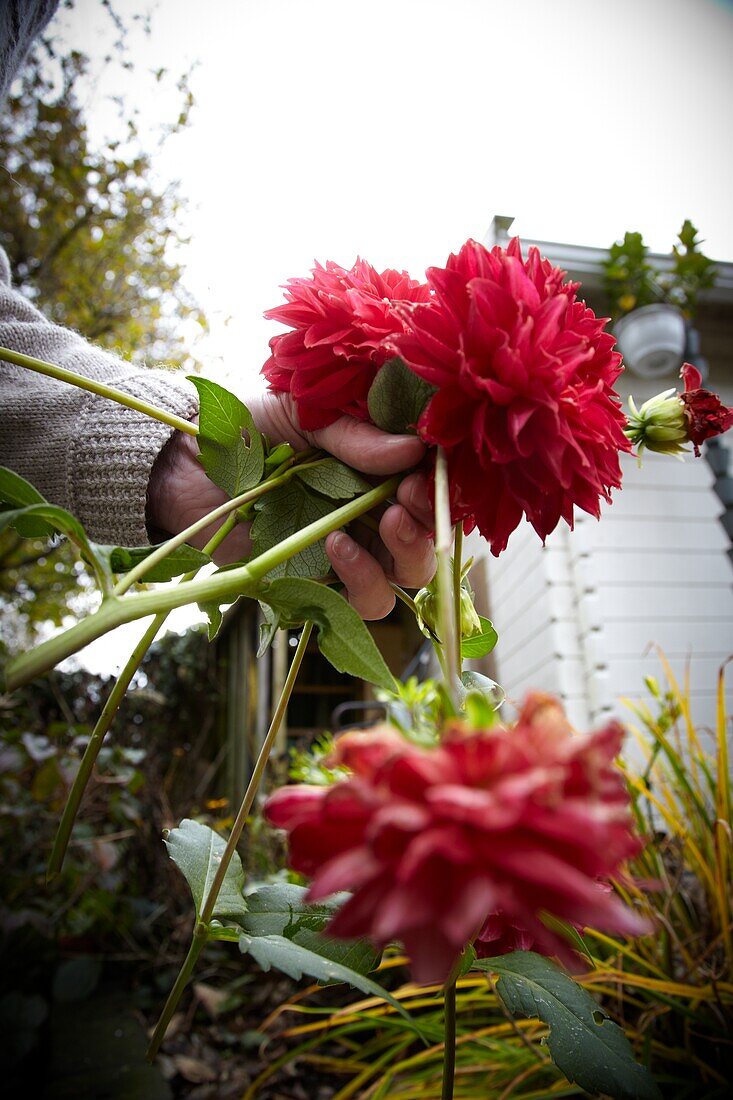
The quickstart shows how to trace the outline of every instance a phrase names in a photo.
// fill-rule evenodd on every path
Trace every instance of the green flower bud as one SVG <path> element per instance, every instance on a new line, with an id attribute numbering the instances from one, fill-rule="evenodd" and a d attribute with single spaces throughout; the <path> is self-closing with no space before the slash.
<path id="1" fill-rule="evenodd" d="M 438 639 L 438 616 L 437 573 L 430 584 L 418 592 L 414 600 L 417 611 L 418 625 L 426 636 Z M 482 633 L 482 628 L 479 616 L 474 605 L 474 595 L 466 575 L 473 561 L 469 561 L 464 567 L 461 583 L 460 608 L 460 622 L 461 638 L 466 639 Z"/>
<path id="2" fill-rule="evenodd" d="M 640 408 L 636 407 L 633 397 L 629 397 L 629 405 L 630 413 L 624 435 L 636 446 L 639 457 L 645 448 L 659 453 L 676 455 L 687 452 L 683 445 L 688 441 L 688 424 L 683 404 L 675 389 L 669 389 L 651 398 L 642 404 Z"/>

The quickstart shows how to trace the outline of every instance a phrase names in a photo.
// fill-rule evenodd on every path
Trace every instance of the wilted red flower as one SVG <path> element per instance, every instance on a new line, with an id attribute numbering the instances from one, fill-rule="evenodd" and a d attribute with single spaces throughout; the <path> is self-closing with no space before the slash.
<path id="1" fill-rule="evenodd" d="M 447 454 L 453 519 L 476 524 L 498 556 L 524 514 L 543 540 L 563 517 L 572 528 L 574 505 L 598 517 L 601 497 L 610 501 L 610 489 L 620 487 L 621 473 L 618 452 L 630 449 L 623 432 L 625 421 L 613 385 L 621 370 L 621 355 L 613 350 L 614 340 L 584 302 L 576 300 L 577 284 L 563 283 L 565 273 L 540 257 L 535 247 L 524 261 L 516 237 L 505 250 L 497 246 L 490 251 L 470 239 L 444 268 L 428 268 L 427 277 L 435 297 L 430 303 L 401 308 L 407 331 L 389 341 L 415 373 L 438 388 L 417 424 L 420 436 L 429 443 L 442 445 Z"/>
<path id="2" fill-rule="evenodd" d="M 387 336 L 402 330 L 402 323 L 394 308 L 395 301 L 424 302 L 429 298 L 429 287 L 410 278 L 406 273 L 388 269 L 379 274 L 367 261 L 359 259 L 349 271 L 329 260 L 324 267 L 316 263 L 311 278 L 290 278 L 285 288 L 286 304 L 267 311 L 265 317 L 289 325 L 293 331 L 275 336 L 270 341 L 271 356 L 262 370 L 273 389 L 291 393 L 295 399 L 302 428 L 312 430 L 326 426 L 345 413 L 360 419 L 368 419 L 367 394 L 377 372 L 390 355 L 383 343 Z"/>
<path id="3" fill-rule="evenodd" d="M 641 845 L 633 835 L 623 778 L 613 763 L 622 741 L 622 728 L 615 722 L 588 736 L 572 735 L 558 703 L 541 696 L 530 696 L 514 729 L 499 727 L 475 732 L 454 720 L 437 748 L 416 747 L 387 726 L 342 736 L 336 743 L 332 762 L 348 767 L 354 775 L 329 787 L 299 786 L 281 788 L 267 801 L 265 813 L 270 823 L 289 831 L 291 867 L 313 878 L 309 898 L 314 901 L 344 889 L 352 894 L 330 923 L 329 934 L 345 938 L 368 937 L 378 945 L 400 940 L 408 951 L 416 981 L 444 982 L 466 943 L 477 936 L 476 949 L 486 955 L 533 946 L 544 953 L 568 955 L 568 942 L 541 923 L 542 910 L 570 922 L 628 934 L 645 932 L 647 925 L 598 880 L 616 874 L 622 861 L 637 853 Z"/>
<path id="4" fill-rule="evenodd" d="M 688 438 L 693 443 L 696 456 L 700 454 L 700 445 L 706 440 L 723 433 L 733 427 L 733 408 L 723 405 L 718 396 L 708 390 L 701 388 L 702 376 L 698 369 L 686 362 L 681 369 L 681 376 L 685 384 L 685 390 L 679 397 L 683 404 L 688 427 Z"/>

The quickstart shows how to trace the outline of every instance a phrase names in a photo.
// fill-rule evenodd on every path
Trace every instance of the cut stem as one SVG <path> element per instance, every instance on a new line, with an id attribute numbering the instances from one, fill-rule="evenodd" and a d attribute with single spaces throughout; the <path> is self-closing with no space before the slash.
<path id="1" fill-rule="evenodd" d="M 202 906 L 201 919 L 206 925 L 211 920 L 217 899 L 228 868 L 256 797 L 269 756 L 278 733 L 303 659 L 312 630 L 313 622 L 306 622 L 304 626 L 286 679 L 249 782 L 210 890 Z"/>
<path id="2" fill-rule="evenodd" d="M 442 448 L 438 448 L 436 459 L 435 478 L 435 546 L 437 561 L 437 588 L 441 646 L 445 662 L 446 686 L 454 706 L 458 710 L 459 663 L 458 658 L 460 639 L 459 618 L 457 619 L 451 563 L 452 531 L 446 457 Z"/>
<path id="3" fill-rule="evenodd" d="M 224 603 L 240 596 L 254 594 L 267 574 L 277 566 L 388 498 L 394 493 L 403 475 L 393 477 L 290 536 L 246 565 L 172 587 L 129 595 L 123 598 L 112 597 L 104 602 L 97 612 L 64 632 L 15 659 L 7 668 L 7 689 L 12 690 L 27 683 L 109 631 L 122 624 L 192 603 L 215 601 Z"/>
<path id="4" fill-rule="evenodd" d="M 456 984 L 454 980 L 444 988 L 444 1049 L 441 1100 L 453 1100 L 454 1092 L 456 1039 Z"/>
<path id="5" fill-rule="evenodd" d="M 148 1054 L 150 1061 L 154 1058 L 164 1037 L 169 1022 L 185 989 L 208 933 L 208 925 L 214 914 L 216 902 L 228 869 L 255 800 L 270 754 L 284 717 L 312 630 L 312 622 L 306 622 L 304 626 L 286 679 L 260 752 L 210 889 L 204 901 L 194 932 L 194 939 L 152 1036 Z"/>
<path id="6" fill-rule="evenodd" d="M 0 346 L 0 359 L 72 385 L 84 390 L 109 399 L 195 437 L 199 430 L 197 425 L 120 390 L 88 378 L 68 369 L 5 348 Z"/>
<path id="7" fill-rule="evenodd" d="M 61 870 L 73 828 L 83 796 L 106 735 L 113 722 L 126 691 L 145 656 L 168 616 L 167 611 L 157 614 L 134 648 L 108 698 L 93 730 L 68 795 L 54 843 L 47 870 L 47 882 L 51 882 Z M 205 546 L 205 553 L 213 553 L 236 523 L 236 517 L 230 516 Z M 193 579 L 198 570 L 193 570 L 184 576 L 180 583 Z"/>

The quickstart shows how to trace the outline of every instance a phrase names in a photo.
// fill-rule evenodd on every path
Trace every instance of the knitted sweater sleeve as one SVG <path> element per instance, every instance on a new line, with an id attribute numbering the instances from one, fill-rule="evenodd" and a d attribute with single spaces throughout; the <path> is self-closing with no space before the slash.
<path id="1" fill-rule="evenodd" d="M 147 543 L 146 497 L 149 478 L 155 460 L 174 429 L 114 402 L 0 360 L 0 465 L 7 466 L 34 484 L 47 499 L 68 509 L 80 520 L 94 540 L 110 544 L 139 545 Z M 188 420 L 197 413 L 198 403 L 194 388 L 171 371 L 136 368 L 92 346 L 74 332 L 52 324 L 12 287 L 6 254 L 0 248 L 0 345 L 72 370 L 115 387 Z"/>

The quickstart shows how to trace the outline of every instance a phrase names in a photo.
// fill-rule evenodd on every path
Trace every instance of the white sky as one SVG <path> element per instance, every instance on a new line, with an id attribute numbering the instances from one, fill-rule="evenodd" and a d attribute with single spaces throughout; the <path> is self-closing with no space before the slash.
<path id="1" fill-rule="evenodd" d="M 189 131 L 171 141 L 156 166 L 161 179 L 179 178 L 191 204 L 185 280 L 212 320 L 212 336 L 197 350 L 212 374 L 245 394 L 268 353 L 267 342 L 274 330 L 261 314 L 282 299 L 278 287 L 287 277 L 307 274 L 315 258 L 350 265 L 358 253 L 379 267 L 405 268 L 418 277 L 429 264 L 439 264 L 469 236 L 482 237 L 495 213 L 514 215 L 516 232 L 534 238 L 606 246 L 629 229 L 640 229 L 654 251 L 668 251 L 685 216 L 697 223 L 714 258 L 733 259 L 730 112 L 733 96 L 733 5 L 723 0 L 246 0 L 160 0 L 153 14 L 152 35 L 133 50 L 140 69 L 165 66 L 177 73 L 198 62 L 192 83 L 197 103 Z M 110 39 L 109 22 L 98 0 L 79 0 L 69 20 L 68 44 L 96 55 Z M 166 118 L 166 104 L 138 77 L 126 94 L 153 122 Z M 102 135 L 109 120 L 100 95 L 88 105 L 92 131 Z M 123 15 L 146 9 L 145 0 L 115 0 Z"/>

